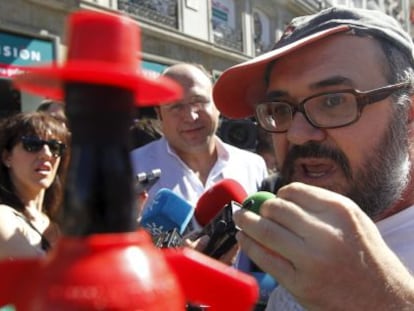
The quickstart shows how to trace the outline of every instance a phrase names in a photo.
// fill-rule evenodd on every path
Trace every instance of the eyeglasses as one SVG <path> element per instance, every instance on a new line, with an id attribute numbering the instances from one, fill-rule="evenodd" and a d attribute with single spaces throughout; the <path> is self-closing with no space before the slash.
<path id="1" fill-rule="evenodd" d="M 31 152 L 33 153 L 38 152 L 42 149 L 44 145 L 48 146 L 51 152 L 54 157 L 61 157 L 64 153 L 66 149 L 66 145 L 63 143 L 59 141 L 54 139 L 48 140 L 42 140 L 37 137 L 26 136 L 22 136 L 21 139 L 23 147 L 27 152 Z"/>
<path id="2" fill-rule="evenodd" d="M 168 112 L 169 113 L 174 116 L 181 116 L 188 111 L 188 109 L 192 112 L 206 111 L 209 106 L 210 106 L 211 102 L 209 101 L 203 100 L 205 101 L 198 100 L 198 101 L 190 103 L 177 103 L 163 106 L 165 107 L 165 108 Z"/>
<path id="3" fill-rule="evenodd" d="M 356 122 L 360 117 L 362 111 L 365 106 L 378 102 L 386 98 L 396 91 L 407 87 L 411 84 L 408 81 L 391 85 L 364 92 L 352 89 L 316 94 L 305 99 L 297 105 L 282 101 L 271 101 L 259 103 L 256 107 L 256 117 L 261 127 L 269 132 L 282 133 L 287 131 L 292 123 L 293 117 L 296 112 L 301 112 L 305 117 L 309 123 L 318 128 L 336 128 L 345 126 Z"/>

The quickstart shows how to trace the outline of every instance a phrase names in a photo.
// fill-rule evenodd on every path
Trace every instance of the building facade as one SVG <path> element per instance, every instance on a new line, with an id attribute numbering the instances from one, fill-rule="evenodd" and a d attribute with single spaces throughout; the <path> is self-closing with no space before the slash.
<path id="1" fill-rule="evenodd" d="M 178 62 L 192 62 L 201 64 L 216 77 L 227 68 L 271 49 L 273 44 L 280 36 L 287 22 L 294 16 L 313 13 L 323 8 L 335 5 L 342 5 L 382 10 L 396 17 L 406 28 L 410 30 L 410 0 L 12 0 L 0 0 L 0 86 L 7 84 L 13 74 L 26 65 L 64 61 L 66 48 L 65 27 L 66 18 L 73 10 L 82 9 L 110 12 L 120 12 L 129 16 L 138 22 L 141 28 L 142 64 L 143 68 L 161 72 L 165 67 Z M 21 93 L 22 110 L 33 110 L 41 99 Z M 104 28 L 101 35 L 105 35 Z"/>

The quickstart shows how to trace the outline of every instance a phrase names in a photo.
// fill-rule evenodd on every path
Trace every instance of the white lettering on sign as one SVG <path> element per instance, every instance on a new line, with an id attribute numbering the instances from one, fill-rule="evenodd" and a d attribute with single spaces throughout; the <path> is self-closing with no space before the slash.
<path id="1" fill-rule="evenodd" d="M 33 50 L 19 48 L 6 45 L 2 46 L 0 46 L 0 56 L 2 56 L 8 58 L 19 59 L 27 61 L 28 60 L 36 62 L 40 62 L 41 60 L 41 52 Z"/>
<path id="2" fill-rule="evenodd" d="M 0 77 L 5 77 L 10 78 L 14 76 L 15 75 L 20 74 L 24 72 L 21 67 L 17 67 L 0 64 Z"/>

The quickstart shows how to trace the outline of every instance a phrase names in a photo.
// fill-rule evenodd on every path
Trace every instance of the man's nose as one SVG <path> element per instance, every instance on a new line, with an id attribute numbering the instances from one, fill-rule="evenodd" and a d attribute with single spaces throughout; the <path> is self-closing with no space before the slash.
<path id="1" fill-rule="evenodd" d="M 300 145 L 304 144 L 310 141 L 321 141 L 325 139 L 326 135 L 324 130 L 319 128 L 314 127 L 306 118 L 304 114 L 300 112 L 296 112 L 293 117 L 292 122 L 287 132 L 287 138 L 289 142 L 293 144 Z"/>
<path id="2" fill-rule="evenodd" d="M 185 110 L 185 118 L 192 119 L 190 120 L 195 120 L 199 118 L 199 110 L 200 110 L 197 106 L 193 105 L 187 105 L 186 109 Z"/>

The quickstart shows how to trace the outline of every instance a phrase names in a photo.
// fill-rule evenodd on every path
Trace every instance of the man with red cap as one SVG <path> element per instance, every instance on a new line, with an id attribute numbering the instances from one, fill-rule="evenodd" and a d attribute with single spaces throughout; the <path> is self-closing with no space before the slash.
<path id="1" fill-rule="evenodd" d="M 243 250 L 258 266 L 275 277 L 280 284 L 269 299 L 267 310 L 414 310 L 414 226 L 414 114 L 413 93 L 414 71 L 413 43 L 410 37 L 394 19 L 378 11 L 333 7 L 314 15 L 295 18 L 270 52 L 226 70 L 216 83 L 213 94 L 216 105 L 225 116 L 239 118 L 255 115 L 261 127 L 272 133 L 278 168 L 284 186 L 276 191 L 277 197 L 263 202 L 258 215 L 246 210 L 236 212 L 234 218 L 241 230 L 238 239 Z"/>

